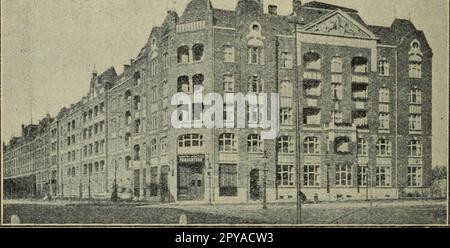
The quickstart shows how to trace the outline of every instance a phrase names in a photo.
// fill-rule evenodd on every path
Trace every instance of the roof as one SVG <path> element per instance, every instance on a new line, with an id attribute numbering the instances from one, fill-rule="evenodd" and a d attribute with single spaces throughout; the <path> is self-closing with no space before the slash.
<path id="1" fill-rule="evenodd" d="M 389 27 L 381 26 L 369 25 L 368 28 L 370 30 L 379 38 L 379 43 L 387 45 L 396 45 L 395 35 L 391 28 Z"/>
<path id="2" fill-rule="evenodd" d="M 335 10 L 340 9 L 346 12 L 350 12 L 355 13 L 359 12 L 357 10 L 344 7 L 341 6 L 324 3 L 322 2 L 313 1 L 308 3 L 303 4 L 303 7 L 312 8 L 322 9 L 331 10 Z"/>
<path id="3" fill-rule="evenodd" d="M 180 19 L 181 22 L 190 22 L 202 20 L 204 19 L 205 15 L 211 8 L 211 4 L 209 0 L 192 0 L 187 6 L 184 11 Z"/>

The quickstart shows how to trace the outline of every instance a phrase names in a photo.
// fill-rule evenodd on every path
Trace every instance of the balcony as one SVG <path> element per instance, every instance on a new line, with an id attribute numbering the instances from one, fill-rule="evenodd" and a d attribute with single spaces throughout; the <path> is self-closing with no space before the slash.
<path id="1" fill-rule="evenodd" d="M 219 162 L 238 162 L 239 160 L 239 156 L 237 152 L 219 152 Z"/>
<path id="2" fill-rule="evenodd" d="M 354 101 L 353 104 L 353 108 L 356 110 L 367 110 L 368 106 L 367 102 L 361 101 Z"/>
<path id="3" fill-rule="evenodd" d="M 278 159 L 277 157 L 278 163 L 287 164 L 294 164 L 295 160 L 295 158 L 294 154 L 290 155 L 282 154 L 278 154 Z"/>
<path id="4" fill-rule="evenodd" d="M 421 114 L 421 106 L 419 105 L 411 105 L 410 104 L 409 109 L 410 114 Z"/>
<path id="5" fill-rule="evenodd" d="M 412 157 L 408 158 L 408 164 L 411 165 L 422 165 L 423 163 L 423 159 L 420 157 Z"/>
<path id="6" fill-rule="evenodd" d="M 203 20 L 199 21 L 192 22 L 180 24 L 179 23 L 176 27 L 176 29 L 177 33 L 181 33 L 197 31 L 200 30 L 205 29 L 206 24 L 207 23 Z"/>
<path id="7" fill-rule="evenodd" d="M 319 103 L 318 105 L 318 99 L 308 98 L 305 99 L 306 102 L 306 106 L 309 107 L 315 108 L 318 107 Z"/>
<path id="8" fill-rule="evenodd" d="M 365 156 L 363 157 L 357 157 L 357 161 L 358 165 L 367 165 L 369 162 L 369 157 Z"/>
<path id="9" fill-rule="evenodd" d="M 376 160 L 376 164 L 379 165 L 390 165 L 392 164 L 392 160 L 391 157 L 377 157 Z"/>
<path id="10" fill-rule="evenodd" d="M 304 156 L 304 163 L 307 164 L 321 164 L 321 157 L 319 156 Z"/>
<path id="11" fill-rule="evenodd" d="M 361 83 L 368 84 L 369 82 L 369 77 L 366 75 L 352 75 L 352 83 Z"/>
<path id="12" fill-rule="evenodd" d="M 322 79 L 321 73 L 320 72 L 310 71 L 305 71 L 303 75 L 303 79 L 308 82 L 320 82 Z"/>

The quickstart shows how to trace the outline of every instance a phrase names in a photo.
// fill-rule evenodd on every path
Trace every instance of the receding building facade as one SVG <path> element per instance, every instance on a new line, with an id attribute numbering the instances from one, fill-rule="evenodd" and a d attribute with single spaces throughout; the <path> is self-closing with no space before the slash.
<path id="1" fill-rule="evenodd" d="M 58 169 L 57 186 L 51 191 L 60 197 L 109 198 L 116 186 L 119 197 L 138 200 L 169 202 L 178 201 L 245 202 L 261 200 L 265 195 L 268 201 L 287 201 L 296 199 L 298 180 L 302 191 L 309 200 L 317 197 L 321 200 L 378 198 L 397 198 L 429 188 L 431 164 L 431 112 L 432 52 L 422 31 L 416 29 L 410 20 L 396 19 L 390 27 L 373 26 L 365 23 L 356 10 L 317 2 L 304 3 L 292 0 L 293 13 L 286 16 L 278 15 L 276 6 L 270 5 L 266 12 L 262 0 L 240 0 L 233 11 L 214 8 L 208 0 L 191 0 L 181 16 L 170 10 L 161 26 L 153 28 L 145 46 L 119 76 L 112 67 L 99 76 L 94 72 L 89 96 L 58 115 L 55 134 L 51 131 L 52 154 L 60 157 L 52 167 Z M 279 93 L 279 112 L 280 132 L 276 139 L 262 140 L 261 129 L 252 127 L 261 122 L 260 115 L 251 108 L 246 109 L 246 128 L 199 128 L 208 106 L 193 99 L 194 90 L 199 86 L 203 94 L 212 93 Z M 239 118 L 235 106 L 224 106 L 223 117 L 225 124 L 236 124 Z M 5 179 L 23 174 L 11 172 L 15 167 L 10 158 L 11 146 L 5 147 Z M 186 93 L 195 101 L 186 106 L 171 102 L 173 94 Z M 181 122 L 194 124 L 194 128 L 173 128 L 171 117 Z"/>

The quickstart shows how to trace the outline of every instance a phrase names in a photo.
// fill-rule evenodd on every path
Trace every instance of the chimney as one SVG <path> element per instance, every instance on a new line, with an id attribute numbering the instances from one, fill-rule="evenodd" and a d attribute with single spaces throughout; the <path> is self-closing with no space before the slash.
<path id="1" fill-rule="evenodd" d="M 293 12 L 295 12 L 299 11 L 302 7 L 302 2 L 299 0 L 292 0 L 293 6 Z"/>
<path id="2" fill-rule="evenodd" d="M 277 5 L 269 5 L 268 8 L 268 13 L 273 15 L 277 15 Z"/>

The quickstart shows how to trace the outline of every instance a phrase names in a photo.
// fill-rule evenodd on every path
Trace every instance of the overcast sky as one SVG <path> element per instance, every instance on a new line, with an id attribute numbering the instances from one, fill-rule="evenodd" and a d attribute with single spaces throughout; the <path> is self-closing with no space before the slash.
<path id="1" fill-rule="evenodd" d="M 121 74 L 123 65 L 129 63 L 130 59 L 136 56 L 146 41 L 152 27 L 161 24 L 167 10 L 175 6 L 179 15 L 190 0 L 29 0 L 1 0 L 1 47 L 2 125 L 2 140 L 9 140 L 12 136 L 19 135 L 21 123 L 29 124 L 31 119 L 31 105 L 34 122 L 49 112 L 53 117 L 61 108 L 77 101 L 88 91 L 90 76 L 94 63 L 99 73 L 112 65 Z M 411 18 L 417 28 L 423 30 L 434 52 L 433 71 L 433 165 L 446 165 L 447 161 L 448 55 L 448 9 L 447 0 L 323 0 L 323 2 L 357 9 L 368 24 L 390 26 L 395 16 L 402 18 Z M 265 0 L 265 4 L 273 3 L 279 5 L 279 13 L 286 14 L 291 13 L 291 0 Z M 212 0 L 213 7 L 233 10 L 238 0 Z"/>

